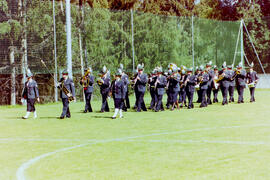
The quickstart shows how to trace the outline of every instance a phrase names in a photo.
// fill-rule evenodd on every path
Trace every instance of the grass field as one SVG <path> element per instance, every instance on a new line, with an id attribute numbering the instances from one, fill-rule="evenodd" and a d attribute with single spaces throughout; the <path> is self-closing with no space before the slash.
<path id="1" fill-rule="evenodd" d="M 113 112 L 103 114 L 98 112 L 87 114 L 82 113 L 84 104 L 79 102 L 71 104 L 72 118 L 62 120 L 55 118 L 60 115 L 62 106 L 60 103 L 41 105 L 37 105 L 38 119 L 22 120 L 26 107 L 18 106 L 14 107 L 6 106 L 0 107 L 0 179 L 5 180 L 9 179 L 58 180 L 119 179 L 221 179 L 270 179 L 270 90 L 258 90 L 256 94 L 256 103 L 248 103 L 249 96 L 246 90 L 246 103 L 240 105 L 235 103 L 224 107 L 220 104 L 212 105 L 204 109 L 196 108 L 192 110 L 185 109 L 155 113 L 150 111 L 138 113 L 132 111 L 124 114 L 124 119 L 111 119 Z M 100 102 L 91 103 L 97 112 L 100 108 Z M 111 108 L 114 102 L 110 101 Z M 149 102 L 148 96 L 145 102 Z"/>

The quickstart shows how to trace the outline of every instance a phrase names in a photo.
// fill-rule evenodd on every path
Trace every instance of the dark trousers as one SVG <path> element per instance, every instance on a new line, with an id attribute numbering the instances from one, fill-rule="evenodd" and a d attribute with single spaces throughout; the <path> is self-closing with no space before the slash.
<path id="1" fill-rule="evenodd" d="M 243 103 L 244 101 L 243 95 L 244 93 L 245 86 L 237 86 L 238 98 L 238 103 Z"/>
<path id="2" fill-rule="evenodd" d="M 229 102 L 227 101 L 228 91 L 229 87 L 221 87 L 222 94 L 223 98 L 223 100 L 222 104 L 226 104 Z"/>
<path id="3" fill-rule="evenodd" d="M 216 102 L 218 102 L 217 96 L 218 98 L 218 93 L 219 89 L 214 89 L 213 92 L 214 97 L 213 100 L 214 104 Z"/>
<path id="4" fill-rule="evenodd" d="M 185 89 L 181 89 L 181 91 L 179 93 L 179 103 L 183 104 L 184 103 L 185 105 L 186 101 L 186 93 Z"/>
<path id="5" fill-rule="evenodd" d="M 150 88 L 151 101 L 150 105 L 150 109 L 156 108 L 155 107 L 157 102 L 157 98 L 156 91 L 155 92 L 154 88 Z"/>
<path id="6" fill-rule="evenodd" d="M 167 99 L 166 106 L 168 109 L 171 104 L 171 102 L 170 97 L 171 99 L 170 95 L 171 96 L 169 91 L 167 89 L 166 93 L 167 95 Z"/>
<path id="7" fill-rule="evenodd" d="M 62 98 L 63 108 L 62 112 L 61 117 L 70 117 L 71 116 L 69 107 L 69 103 L 68 98 Z"/>
<path id="8" fill-rule="evenodd" d="M 27 112 L 34 112 L 35 110 L 35 105 L 34 107 L 35 103 L 35 99 L 27 99 Z"/>
<path id="9" fill-rule="evenodd" d="M 233 86 L 229 86 L 229 90 L 228 88 L 230 98 L 228 99 L 232 102 L 234 102 L 234 91 L 235 87 Z"/>
<path id="10" fill-rule="evenodd" d="M 202 99 L 200 107 L 206 107 L 207 105 L 206 95 L 207 89 L 201 89 L 201 101 Z"/>
<path id="11" fill-rule="evenodd" d="M 107 99 L 108 97 L 108 92 L 104 93 L 101 93 L 102 97 L 102 102 L 101 111 L 104 111 L 109 112 L 109 108 Z"/>
<path id="12" fill-rule="evenodd" d="M 123 107 L 123 99 L 119 98 L 114 98 L 114 104 L 115 108 L 120 109 L 124 108 Z"/>
<path id="13" fill-rule="evenodd" d="M 87 111 L 92 112 L 91 101 L 91 99 L 92 93 L 84 93 L 85 95 L 85 102 L 86 100 L 85 105 L 85 111 Z"/>
<path id="14" fill-rule="evenodd" d="M 141 111 L 142 108 L 143 111 L 147 111 L 144 100 L 144 92 L 139 92 L 138 90 L 137 95 L 137 99 L 138 97 L 137 104 L 137 111 Z"/>
<path id="15" fill-rule="evenodd" d="M 187 91 L 186 94 L 188 98 L 188 108 L 193 108 L 194 107 L 193 102 L 194 91 Z"/>
<path id="16" fill-rule="evenodd" d="M 129 91 L 127 91 L 125 95 L 125 107 L 128 109 L 130 109 L 130 104 L 129 95 Z"/>
<path id="17" fill-rule="evenodd" d="M 156 95 L 157 99 L 156 110 L 158 111 L 163 109 L 162 101 L 163 95 L 157 95 L 159 94 Z"/>
<path id="18" fill-rule="evenodd" d="M 211 86 L 208 86 L 208 88 L 206 92 L 207 96 L 207 104 L 212 104 L 211 100 L 211 96 L 212 88 Z"/>
<path id="19" fill-rule="evenodd" d="M 251 87 L 250 89 L 249 87 L 250 93 L 250 98 L 251 96 L 250 100 L 251 102 L 255 101 L 255 96 L 254 98 L 255 91 L 255 87 Z"/>
<path id="20" fill-rule="evenodd" d="M 202 90 L 200 89 L 201 90 L 197 90 L 197 94 L 198 98 L 197 103 L 201 103 L 202 101 Z"/>

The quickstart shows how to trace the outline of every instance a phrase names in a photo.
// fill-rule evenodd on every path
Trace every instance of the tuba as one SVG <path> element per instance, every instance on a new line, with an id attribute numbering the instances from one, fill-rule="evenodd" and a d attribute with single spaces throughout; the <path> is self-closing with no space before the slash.
<path id="1" fill-rule="evenodd" d="M 89 85 L 90 81 L 88 77 L 87 77 L 90 72 L 89 68 L 81 79 L 82 84 L 84 88 L 87 88 Z"/>
<path id="2" fill-rule="evenodd" d="M 75 100 L 75 99 L 72 95 L 70 91 L 68 90 L 64 84 L 64 81 L 62 81 L 61 84 L 61 86 L 60 86 L 65 95 L 68 97 L 68 101 L 70 102 Z"/>

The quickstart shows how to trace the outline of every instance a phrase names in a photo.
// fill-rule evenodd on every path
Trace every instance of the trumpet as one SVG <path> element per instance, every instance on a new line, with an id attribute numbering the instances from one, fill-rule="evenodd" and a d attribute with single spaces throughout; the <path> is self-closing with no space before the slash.
<path id="1" fill-rule="evenodd" d="M 97 77 L 97 82 L 99 86 L 103 85 L 104 81 L 100 76 L 98 79 Z"/>
<path id="2" fill-rule="evenodd" d="M 225 73 L 221 73 L 223 74 L 219 75 L 217 79 L 215 79 L 216 84 L 217 83 L 224 79 L 225 75 Z"/>

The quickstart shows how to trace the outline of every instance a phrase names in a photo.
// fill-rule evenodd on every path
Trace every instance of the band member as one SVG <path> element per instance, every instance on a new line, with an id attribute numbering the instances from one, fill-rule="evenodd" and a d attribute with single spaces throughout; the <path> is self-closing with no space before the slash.
<path id="1" fill-rule="evenodd" d="M 246 82 L 245 84 L 246 78 L 246 72 L 242 67 L 242 63 L 239 63 L 238 67 L 237 65 L 237 71 L 239 72 L 237 76 L 236 77 L 236 83 L 238 95 L 238 103 L 244 103 L 244 97 L 243 99 L 244 90 L 246 86 Z"/>
<path id="2" fill-rule="evenodd" d="M 93 85 L 95 81 L 95 78 L 92 74 L 91 76 L 92 70 L 91 68 L 87 68 L 89 69 L 85 69 L 85 73 L 83 77 L 81 78 L 80 83 L 83 86 L 85 98 L 85 108 L 84 113 L 91 112 L 92 112 L 91 102 L 91 98 L 93 91 Z"/>
<path id="3" fill-rule="evenodd" d="M 171 98 L 170 96 L 171 103 L 169 104 L 172 104 L 171 110 L 173 111 L 176 105 L 177 109 L 179 109 L 179 105 L 177 97 L 179 93 L 180 89 L 180 83 L 179 85 L 180 79 L 181 78 L 178 72 L 178 70 L 177 66 L 174 66 L 172 69 L 172 74 L 170 78 L 169 79 L 169 90 L 170 94 Z"/>
<path id="4" fill-rule="evenodd" d="M 110 89 L 110 81 L 111 81 L 109 72 L 106 67 L 107 66 L 103 66 L 102 71 L 101 70 L 99 76 L 100 76 L 97 80 L 97 82 L 100 87 L 100 91 L 102 98 L 101 112 L 103 113 L 105 110 L 105 112 L 109 112 L 109 107 L 107 99 L 109 95 Z"/>
<path id="5" fill-rule="evenodd" d="M 62 100 L 63 106 L 62 113 L 60 117 L 60 119 L 64 119 L 65 117 L 70 118 L 71 116 L 69 106 L 69 101 L 71 101 L 71 99 L 76 101 L 75 94 L 75 89 L 74 85 L 73 80 L 68 77 L 68 73 L 67 70 L 64 70 L 62 73 L 62 77 L 59 82 L 58 85 L 58 86 L 60 89 L 60 97 Z"/>
<path id="6" fill-rule="evenodd" d="M 151 75 L 148 80 L 148 83 L 150 87 L 149 88 L 151 97 L 151 101 L 149 109 L 155 109 L 155 108 L 157 101 L 157 96 L 156 92 L 155 85 L 157 78 L 157 71 L 158 70 L 154 69 L 151 74 Z"/>
<path id="7" fill-rule="evenodd" d="M 186 94 L 188 98 L 188 109 L 194 108 L 193 101 L 193 97 L 195 90 L 195 86 L 197 82 L 197 78 L 196 75 L 192 75 L 192 68 L 188 68 L 190 69 L 187 69 L 187 77 L 186 75 L 184 83 L 185 85 Z"/>
<path id="8" fill-rule="evenodd" d="M 220 86 L 219 82 L 218 84 L 217 81 L 219 74 L 219 72 L 217 66 L 214 66 L 214 71 L 213 86 L 213 93 L 214 97 L 213 99 L 213 103 L 217 103 L 218 102 L 218 98 L 216 97 L 218 97 L 218 93 Z"/>
<path id="9" fill-rule="evenodd" d="M 197 95 L 198 99 L 197 98 L 197 103 L 201 103 L 202 101 L 202 92 L 200 88 L 200 84 L 199 80 L 202 75 L 202 72 L 203 66 L 199 66 L 201 67 L 198 67 L 195 74 L 197 79 L 197 85 L 195 87 L 197 91 Z"/>
<path id="10" fill-rule="evenodd" d="M 125 97 L 125 87 L 124 83 L 121 79 L 122 74 L 122 70 L 120 69 L 118 69 L 115 75 L 115 80 L 112 82 L 111 87 L 110 89 L 114 100 L 115 112 L 113 116 L 112 115 L 112 119 L 115 119 L 119 111 L 120 117 L 121 118 L 123 118 L 122 109 Z"/>
<path id="11" fill-rule="evenodd" d="M 208 83 L 210 78 L 208 73 L 207 70 L 208 69 L 205 69 L 202 74 L 203 75 L 199 77 L 200 88 L 201 92 L 201 97 L 202 99 L 200 107 L 203 108 L 203 107 L 207 107 L 206 93 L 208 88 Z"/>
<path id="12" fill-rule="evenodd" d="M 180 108 L 184 107 L 182 106 L 185 105 L 186 107 L 186 97 L 185 82 L 184 84 L 187 74 L 186 76 L 186 71 L 184 69 L 182 70 L 181 71 L 180 85 L 179 98 Z"/>
<path id="13" fill-rule="evenodd" d="M 35 103 L 36 99 L 39 103 L 40 100 L 39 97 L 39 93 L 37 83 L 34 79 L 33 81 L 33 75 L 30 71 L 28 68 L 27 77 L 27 81 L 25 83 L 22 95 L 22 100 L 26 100 L 27 102 L 27 111 L 25 116 L 21 118 L 26 119 L 28 119 L 29 116 L 32 111 L 34 114 L 34 118 L 37 118 L 37 113 L 35 107 Z"/>
<path id="14" fill-rule="evenodd" d="M 229 90 L 228 88 L 229 96 L 230 96 L 229 99 L 229 103 L 234 102 L 234 95 L 235 83 L 235 79 L 234 77 L 236 73 L 232 68 L 231 64 L 229 67 L 228 65 L 228 70 L 230 78 L 229 81 Z"/>
<path id="15" fill-rule="evenodd" d="M 207 89 L 207 94 L 206 92 L 207 96 L 207 104 L 211 104 L 210 105 L 212 104 L 211 97 L 212 87 L 214 75 L 214 70 L 210 69 L 212 68 L 212 61 L 210 61 L 210 62 L 206 64 L 206 70 L 209 76 L 208 86 Z"/>
<path id="16" fill-rule="evenodd" d="M 158 68 L 157 69 L 157 79 L 154 86 L 155 86 L 154 88 L 156 89 L 157 103 L 156 102 L 155 112 L 158 112 L 160 110 L 164 110 L 163 108 L 162 101 L 163 95 L 165 92 L 165 86 L 166 88 L 167 81 L 166 77 L 163 75 L 162 74 L 162 68 L 160 67 Z"/>
<path id="17" fill-rule="evenodd" d="M 228 100 L 227 100 L 229 85 L 229 81 L 231 78 L 231 77 L 228 71 L 227 72 L 226 62 L 224 62 L 222 66 L 222 70 L 219 73 L 219 79 L 221 80 L 217 81 L 220 83 L 220 86 L 223 98 L 222 105 L 228 104 Z"/>
<path id="18" fill-rule="evenodd" d="M 146 84 L 148 80 L 148 76 L 143 71 L 144 65 L 139 64 L 137 68 L 138 69 L 138 73 L 137 76 L 134 81 L 135 86 L 135 90 L 137 105 L 137 112 L 141 112 L 141 108 L 143 111 L 147 111 L 144 100 L 144 96 L 146 89 Z"/>
<path id="19" fill-rule="evenodd" d="M 251 95 L 250 102 L 255 102 L 255 97 L 254 97 L 256 85 L 258 83 L 259 79 L 258 75 L 257 77 L 257 72 L 253 70 L 254 65 L 253 62 L 252 62 L 250 66 L 249 71 L 247 74 L 247 82 L 250 92 L 250 97 Z"/>
<path id="20" fill-rule="evenodd" d="M 167 80 L 166 91 L 167 97 L 166 108 L 169 109 L 172 104 L 171 103 L 171 97 L 169 88 L 170 84 L 170 78 L 172 74 L 172 70 L 170 69 L 168 69 L 167 76 L 166 75 Z"/>
<path id="21" fill-rule="evenodd" d="M 128 87 L 128 86 L 130 82 L 129 83 L 129 78 L 127 74 L 125 73 L 124 69 L 123 64 L 120 64 L 120 68 L 122 72 L 121 77 L 122 82 L 123 80 L 124 86 L 124 97 L 123 110 L 126 111 L 128 111 L 126 110 L 130 108 L 129 94 Z"/>

